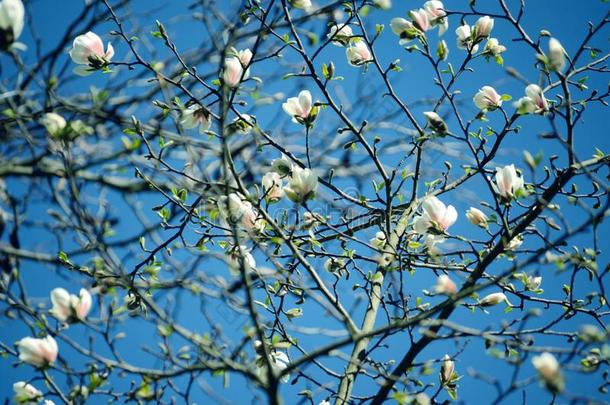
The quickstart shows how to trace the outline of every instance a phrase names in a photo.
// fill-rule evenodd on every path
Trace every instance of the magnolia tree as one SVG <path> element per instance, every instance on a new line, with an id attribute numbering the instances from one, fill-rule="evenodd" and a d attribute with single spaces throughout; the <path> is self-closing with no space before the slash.
<path id="1" fill-rule="evenodd" d="M 1 0 L 0 5 L 1 116 L 0 207 L 1 394 L 20 403 L 83 403 L 87 402 L 375 404 L 502 403 L 602 403 L 609 388 L 608 267 L 604 249 L 608 232 L 610 145 L 606 124 L 608 95 L 608 7 L 597 0 L 544 5 L 519 1 L 438 1 L 342 0 L 146 1 L 114 0 L 61 2 L 61 11 L 42 1 Z"/>

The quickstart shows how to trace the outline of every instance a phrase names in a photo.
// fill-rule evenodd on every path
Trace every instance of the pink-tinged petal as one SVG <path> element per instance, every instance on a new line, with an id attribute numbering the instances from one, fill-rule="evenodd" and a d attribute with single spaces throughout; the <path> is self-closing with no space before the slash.
<path id="1" fill-rule="evenodd" d="M 108 41 L 107 47 L 106 54 L 105 52 L 104 58 L 106 61 L 110 61 L 114 55 L 114 49 L 111 43 L 109 42 Z"/>
<path id="2" fill-rule="evenodd" d="M 304 90 L 299 93 L 298 99 L 301 109 L 301 115 L 305 118 L 308 116 L 310 111 L 311 111 L 312 101 L 311 93 L 307 90 Z"/>

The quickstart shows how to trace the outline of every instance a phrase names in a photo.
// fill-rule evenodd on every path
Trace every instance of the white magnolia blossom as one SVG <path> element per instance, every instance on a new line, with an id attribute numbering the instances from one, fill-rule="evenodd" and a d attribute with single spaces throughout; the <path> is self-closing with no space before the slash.
<path id="1" fill-rule="evenodd" d="M 566 62 L 566 54 L 565 50 L 560 42 L 555 38 L 550 38 L 548 46 L 549 48 L 547 63 L 547 67 L 551 70 L 556 71 L 561 71 L 564 69 Z"/>
<path id="2" fill-rule="evenodd" d="M 300 9 L 308 10 L 312 7 L 312 3 L 311 0 L 289 0 L 289 3 L 294 7 Z"/>
<path id="3" fill-rule="evenodd" d="M 230 193 L 229 196 L 221 196 L 218 202 L 218 206 L 221 217 L 228 225 L 233 224 L 238 227 L 237 231 L 246 230 L 244 231 L 256 233 L 264 231 L 265 221 L 261 218 L 258 217 L 258 215 L 250 202 L 235 193 Z"/>
<path id="4" fill-rule="evenodd" d="M 244 135 L 246 135 L 250 133 L 254 127 L 256 122 L 256 118 L 247 114 L 241 114 L 239 116 L 234 118 L 232 122 L 228 126 L 227 130 L 231 133 L 238 133 Z"/>
<path id="5" fill-rule="evenodd" d="M 428 394 L 422 392 L 418 394 L 413 398 L 413 402 L 411 402 L 411 405 L 429 405 L 431 404 L 431 400 Z"/>
<path id="6" fill-rule="evenodd" d="M 313 171 L 307 168 L 304 169 L 298 166 L 294 166 L 291 175 L 288 185 L 284 187 L 284 191 L 289 199 L 295 202 L 304 202 L 315 197 L 318 185 L 318 177 Z"/>
<path id="7" fill-rule="evenodd" d="M 60 115 L 53 112 L 44 114 L 41 120 L 41 123 L 52 137 L 56 137 L 60 135 L 64 130 L 66 128 L 67 124 L 66 120 Z"/>
<path id="8" fill-rule="evenodd" d="M 510 305 L 509 301 L 505 294 L 501 292 L 496 292 L 498 293 L 492 293 L 486 296 L 478 302 L 481 307 L 494 306 L 502 302 L 504 302 L 508 305 Z"/>
<path id="9" fill-rule="evenodd" d="M 485 53 L 492 55 L 495 57 L 499 56 L 506 51 L 507 48 L 499 43 L 499 40 L 495 38 L 489 38 L 486 43 L 484 50 Z"/>
<path id="10" fill-rule="evenodd" d="M 514 237 L 505 245 L 505 249 L 508 251 L 514 252 L 515 251 L 522 245 L 523 241 L 523 237 L 522 235 L 518 235 Z"/>
<path id="11" fill-rule="evenodd" d="M 92 303 L 92 297 L 88 290 L 84 289 L 81 289 L 78 296 L 71 294 L 63 288 L 56 288 L 52 290 L 50 295 L 52 304 L 51 314 L 60 321 L 64 322 L 74 320 L 84 320 L 91 309 Z"/>
<path id="12" fill-rule="evenodd" d="M 282 154 L 281 158 L 275 159 L 272 162 L 272 170 L 277 173 L 283 177 L 288 175 L 292 172 L 293 164 L 291 160 L 286 156 Z"/>
<path id="13" fill-rule="evenodd" d="M 226 58 L 224 63 L 224 67 L 222 75 L 222 79 L 224 84 L 231 88 L 235 88 L 238 87 L 242 80 L 246 80 L 249 75 L 249 68 L 245 73 L 242 63 L 238 57 L 232 56 L 233 57 Z"/>
<path id="14" fill-rule="evenodd" d="M 19 359 L 24 362 L 39 367 L 45 367 L 51 364 L 56 360 L 58 353 L 58 344 L 52 336 L 49 335 L 44 338 L 40 338 L 27 337 L 23 338 L 16 343 L 19 351 Z"/>
<path id="15" fill-rule="evenodd" d="M 33 404 L 38 403 L 42 399 L 43 393 L 32 385 L 27 383 L 24 381 L 19 381 L 13 384 L 14 397 L 17 404 Z"/>
<path id="16" fill-rule="evenodd" d="M 375 237 L 370 240 L 370 245 L 379 250 L 381 250 L 386 246 L 387 242 L 387 238 L 384 232 L 382 231 L 378 231 L 375 235 Z"/>
<path id="17" fill-rule="evenodd" d="M 298 97 L 292 97 L 287 99 L 282 105 L 283 110 L 292 117 L 292 121 L 295 123 L 305 124 L 310 123 L 315 119 L 315 116 L 311 94 L 308 90 L 304 90 L 299 93 Z"/>
<path id="18" fill-rule="evenodd" d="M 325 400 L 324 400 L 318 403 L 320 404 L 317 405 L 331 405 L 331 402 L 327 399 Z"/>
<path id="19" fill-rule="evenodd" d="M 472 28 L 475 42 L 478 42 L 483 39 L 489 37 L 494 26 L 494 21 L 491 17 L 487 16 L 481 16 L 477 21 Z"/>
<path id="20" fill-rule="evenodd" d="M 329 33 L 327 34 L 327 38 L 331 39 L 332 43 L 339 46 L 344 46 L 349 44 L 351 37 L 352 39 L 353 33 L 352 28 L 346 23 L 342 23 L 338 24 L 334 24 L 330 29 Z"/>
<path id="21" fill-rule="evenodd" d="M 426 197 L 422 204 L 423 211 L 422 215 L 416 217 L 413 222 L 414 231 L 420 234 L 426 234 L 431 231 L 436 232 L 445 232 L 449 227 L 455 223 L 458 215 L 456 209 L 451 205 L 447 206 L 434 196 Z"/>
<path id="22" fill-rule="evenodd" d="M 560 392 L 562 385 L 562 378 L 560 365 L 555 356 L 547 352 L 543 352 L 541 355 L 533 357 L 532 362 L 540 377 L 548 386 Z"/>
<path id="23" fill-rule="evenodd" d="M 513 277 L 519 278 L 523 282 L 524 286 L 527 291 L 532 291 L 536 292 L 540 287 L 543 279 L 542 276 L 534 276 L 528 275 L 524 273 L 516 273 Z"/>
<path id="24" fill-rule="evenodd" d="M 442 364 L 440 374 L 440 379 L 442 384 L 444 385 L 450 382 L 452 379 L 453 374 L 455 370 L 455 361 L 451 360 L 450 356 L 446 354 L 442 360 Z"/>
<path id="25" fill-rule="evenodd" d="M 250 251 L 246 246 L 241 245 L 236 248 L 232 248 L 232 249 L 227 257 L 229 269 L 233 274 L 240 274 L 242 259 L 245 272 L 248 273 L 252 272 L 256 267 L 256 262 L 253 256 Z"/>
<path id="26" fill-rule="evenodd" d="M 414 24 L 420 31 L 425 32 L 431 28 L 429 20 L 428 13 L 423 9 L 413 10 L 409 11 L 409 15 L 412 20 Z"/>
<path id="27" fill-rule="evenodd" d="M 548 102 L 545 97 L 542 89 L 538 85 L 534 84 L 531 84 L 526 87 L 525 92 L 526 96 L 519 99 L 515 104 L 519 114 L 528 114 L 532 113 L 537 114 L 543 114 L 549 110 Z"/>
<path id="28" fill-rule="evenodd" d="M 374 0 L 373 2 L 374 6 L 375 6 L 381 9 L 386 10 L 390 9 L 392 7 L 392 3 L 391 0 Z"/>
<path id="29" fill-rule="evenodd" d="M 109 41 L 105 52 L 103 43 L 100 36 L 90 31 L 85 34 L 77 36 L 74 40 L 72 49 L 68 52 L 73 62 L 81 66 L 77 67 L 74 71 L 77 75 L 85 76 L 90 74 L 94 71 L 104 67 L 109 63 L 114 55 L 114 50 L 112 45 Z"/>
<path id="30" fill-rule="evenodd" d="M 438 42 L 436 53 L 439 59 L 444 61 L 447 60 L 449 53 L 449 49 L 445 40 L 442 40 Z"/>
<path id="31" fill-rule="evenodd" d="M 371 51 L 364 41 L 359 41 L 354 44 L 346 48 L 346 54 L 349 64 L 353 66 L 359 66 L 364 65 L 371 62 L 373 58 Z"/>
<path id="32" fill-rule="evenodd" d="M 281 177 L 278 173 L 274 172 L 269 172 L 264 175 L 262 179 L 262 184 L 264 197 L 267 202 L 270 203 L 279 201 L 284 195 L 283 186 L 283 182 Z"/>
<path id="33" fill-rule="evenodd" d="M 437 0 L 431 0 L 424 3 L 423 8 L 426 12 L 431 26 L 439 26 L 439 35 L 443 35 L 448 28 L 448 19 L 442 2 Z"/>
<path id="34" fill-rule="evenodd" d="M 427 111 L 423 113 L 429 126 L 435 134 L 446 134 L 448 129 L 446 124 L 439 114 L 433 111 Z"/>
<path id="35" fill-rule="evenodd" d="M 524 181 L 522 177 L 518 175 L 514 163 L 505 167 L 496 169 L 495 182 L 494 189 L 502 198 L 508 201 L 516 197 L 518 192 L 524 188 Z"/>
<path id="36" fill-rule="evenodd" d="M 270 349 L 270 354 L 269 352 L 271 366 L 276 374 L 287 368 L 290 362 L 288 357 L 286 353 L 274 349 Z M 254 344 L 255 350 L 257 351 L 256 364 L 261 375 L 265 372 L 266 363 L 263 359 L 264 351 L 262 347 L 263 343 L 258 339 Z M 281 378 L 282 383 L 286 383 L 290 380 L 290 375 L 288 374 Z"/>
<path id="37" fill-rule="evenodd" d="M 193 104 L 182 111 L 182 114 L 180 118 L 180 124 L 186 129 L 192 129 L 198 127 L 199 133 L 204 134 L 210 128 L 211 124 L 211 115 L 209 111 L 205 108 L 197 104 Z"/>
<path id="38" fill-rule="evenodd" d="M 457 47 L 469 51 L 472 55 L 478 51 L 479 45 L 474 43 L 472 36 L 471 27 L 465 24 L 458 27 L 455 32 L 457 37 Z"/>
<path id="39" fill-rule="evenodd" d="M 25 12 L 23 4 L 21 0 L 2 0 L 0 3 L 0 33 L 4 36 L 0 38 L 0 49 L 5 50 L 10 48 L 20 36 L 24 27 L 24 22 Z"/>
<path id="40" fill-rule="evenodd" d="M 457 293 L 457 284 L 447 275 L 443 274 L 437 277 L 437 281 L 435 285 L 434 290 L 436 294 L 440 294 L 451 295 Z"/>
<path id="41" fill-rule="evenodd" d="M 391 19 L 390 26 L 394 34 L 398 35 L 400 37 L 399 44 L 403 45 L 418 37 L 418 35 L 421 35 L 421 31 L 410 21 L 403 18 L 398 17 Z"/>
<path id="42" fill-rule="evenodd" d="M 480 210 L 474 207 L 470 207 L 466 212 L 466 216 L 470 223 L 474 225 L 486 228 L 487 226 L 488 217 Z"/>
<path id="43" fill-rule="evenodd" d="M 473 100 L 474 104 L 481 110 L 494 110 L 498 108 L 502 105 L 502 98 L 496 91 L 493 87 L 489 86 L 484 86 L 474 95 Z"/>

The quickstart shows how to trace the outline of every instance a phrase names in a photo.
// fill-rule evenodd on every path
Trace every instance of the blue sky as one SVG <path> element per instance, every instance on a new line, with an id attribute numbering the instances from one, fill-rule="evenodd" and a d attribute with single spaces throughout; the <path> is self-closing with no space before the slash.
<path id="1" fill-rule="evenodd" d="M 376 51 L 384 64 L 400 58 L 403 71 L 391 77 L 397 93 L 409 103 L 427 97 L 437 97 L 439 93 L 422 58 L 402 50 L 389 28 L 391 18 L 406 15 L 408 10 L 420 6 L 421 1 L 395 0 L 392 11 L 373 11 L 365 20 L 370 33 L 376 24 L 386 24 L 386 29 L 376 44 Z M 534 0 L 528 2 L 523 25 L 532 35 L 544 28 L 559 38 L 569 54 L 576 48 L 586 33 L 588 20 L 596 22 L 608 9 L 608 4 L 595 0 L 577 2 L 566 0 L 552 1 Z M 132 9 L 137 12 L 152 10 L 142 21 L 143 34 L 155 30 L 154 19 L 164 22 L 179 49 L 191 49 L 206 41 L 206 32 L 189 18 L 175 18 L 185 12 L 188 2 L 181 0 L 135 0 Z M 41 39 L 43 51 L 53 48 L 64 34 L 63 30 L 81 10 L 83 2 L 75 0 L 56 1 L 38 0 L 26 3 L 34 26 Z M 555 142 L 541 139 L 539 133 L 548 130 L 548 121 L 539 117 L 522 118 L 523 130 L 508 139 L 494 163 L 498 165 L 514 163 L 523 168 L 522 153 L 525 148 L 533 153 L 543 152 L 546 160 L 553 154 L 565 155 Z M 468 111 L 472 96 L 482 85 L 492 85 L 501 93 L 511 94 L 515 100 L 523 95 L 524 85 L 506 74 L 500 66 L 478 59 L 473 66 L 477 72 L 464 75 L 458 87 L 463 93 L 464 110 Z M 58 273 L 40 264 L 22 262 L 22 273 L 30 295 L 45 304 L 51 287 L 62 286 L 74 292 L 87 280 L 76 280 L 64 271 Z M 347 99 L 358 92 L 368 92 L 380 80 L 373 68 L 366 72 L 346 65 L 343 48 L 328 46 L 320 56 L 318 62 L 333 60 L 345 80 L 332 89 L 343 93 Z M 606 152 L 610 150 L 605 121 L 607 115 L 604 109 L 594 106 L 583 118 L 578 130 L 577 153 L 583 159 L 592 155 L 597 147 Z M 497 21 L 493 33 L 509 48 L 504 57 L 506 67 L 515 67 L 529 82 L 537 82 L 540 76 L 534 65 L 534 56 L 524 44 L 511 41 L 515 34 L 505 23 Z M 139 365 L 153 367 L 161 365 L 139 350 L 143 343 L 153 348 L 157 337 L 152 325 L 135 318 L 126 325 L 127 338 L 118 343 L 127 359 Z M 485 354 L 482 342 L 472 339 L 464 350 L 456 366 L 460 374 L 472 369 L 489 374 L 502 381 L 510 377 L 511 370 L 504 363 Z M 484 191 L 481 182 L 469 183 L 468 194 L 451 193 L 443 199 L 451 200 L 461 214 L 452 234 L 482 238 L 482 231 L 472 229 L 462 214 Z M 242 403 L 256 391 L 238 376 L 230 375 L 230 389 L 223 389 L 221 379 L 204 373 L 200 378 L 226 400 Z M 32 369 L 24 365 L 14 368 L 12 359 L 0 359 L 0 397 L 10 397 L 12 381 L 32 377 Z M 466 376 L 460 383 L 460 400 L 470 404 L 481 404 L 481 398 L 493 398 L 493 387 Z M 454 320 L 472 326 L 493 324 L 496 329 L 502 316 L 502 308 L 492 308 L 489 315 L 477 312 L 474 316 L 465 309 L 457 310 Z M 594 394 L 602 375 L 589 376 L 571 372 L 567 374 L 569 392 Z M 544 287 L 550 298 L 562 298 L 561 285 L 568 274 L 556 274 L 549 266 L 533 266 L 546 277 Z M 106 76 L 99 74 L 86 78 L 67 81 L 59 90 L 64 96 L 86 90 L 92 85 L 103 88 Z M 0 320 L 0 340 L 9 344 L 29 333 L 25 325 L 2 316 Z M 234 337 L 247 320 L 221 308 L 222 304 L 215 302 L 215 309 L 226 333 Z M 277 103 L 257 110 L 258 125 L 273 130 L 279 117 L 284 123 L 285 119 Z M 398 359 L 406 349 L 406 336 L 403 332 L 388 339 L 389 349 L 379 351 L 381 360 Z M 52 254 L 56 246 L 46 232 L 20 235 L 27 245 Z M 416 296 L 434 283 L 435 275 L 418 272 L 415 277 L 405 276 L 408 292 Z M 129 59 L 127 46 L 107 33 L 114 28 L 109 21 L 94 29 L 107 41 L 112 40 L 116 50 L 115 60 Z M 450 61 L 455 66 L 461 62 L 465 53 L 455 47 L 454 29 L 459 25 L 459 17 L 451 16 L 449 29 L 444 38 L 450 46 Z M 373 120 L 394 106 L 379 98 L 379 104 L 354 106 L 352 112 Z M 263 89 L 269 93 L 282 92 L 287 96 L 294 96 L 306 83 L 298 78 L 269 85 Z M 445 352 L 454 354 L 463 349 L 450 342 L 437 342 L 420 354 L 420 360 L 438 358 Z M 338 328 L 337 323 L 306 307 L 305 316 L 299 320 L 304 326 Z M 321 146 L 325 144 L 324 133 L 336 130 L 337 122 L 329 119 L 312 134 L 313 143 Z M 528 403 L 547 403 L 551 397 L 534 383 L 528 387 Z M 178 319 L 186 326 L 197 328 L 203 315 L 197 311 L 181 311 Z M 296 393 L 307 386 L 301 382 L 294 386 L 284 385 L 280 391 L 287 403 L 296 403 Z M 123 217 L 116 229 L 119 237 L 131 235 L 136 224 L 132 219 Z M 30 48 L 22 54 L 26 63 L 36 62 L 30 32 L 26 31 L 21 40 Z M 267 61 L 253 68 L 253 75 L 266 75 L 279 69 L 275 61 Z M 604 90 L 608 81 L 604 74 L 590 76 L 587 86 Z M 578 316 L 561 324 L 562 330 L 574 329 L 592 320 Z M 75 325 L 67 333 L 71 338 L 86 343 L 83 325 Z M 72 68 L 66 52 L 56 67 L 68 79 Z M 198 386 L 193 393 L 193 399 L 200 403 L 216 402 Z M 46 215 L 49 207 L 44 204 L 33 204 L 29 213 L 31 217 Z M 128 389 L 132 378 L 114 378 L 110 382 L 119 390 Z M 542 320 L 531 320 L 530 328 L 560 314 L 555 310 L 544 310 Z M 375 387 L 364 379 L 355 389 L 356 394 L 370 393 Z M 439 153 L 429 169 L 442 168 L 443 160 L 460 161 Z M 607 49 L 607 29 L 591 43 L 602 49 Z M 66 348 L 61 355 L 71 363 L 82 364 L 82 359 Z M 324 342 L 323 338 L 309 337 L 300 342 L 310 349 Z M 1 80 L 8 80 L 14 72 L 10 66 L 5 70 L 6 56 L 0 55 L 3 71 Z M 564 200 L 565 213 L 575 220 L 583 218 L 580 211 L 570 208 Z M 445 1 L 446 8 L 465 10 L 466 1 Z M 8 182 L 18 194 L 28 192 L 22 180 Z M 575 237 L 572 243 L 584 247 L 590 246 L 590 236 Z M 500 259 L 490 271 L 501 271 L 511 264 L 505 259 Z M 122 252 L 126 269 L 138 261 L 127 252 Z M 110 192 L 109 197 L 116 214 L 122 210 L 120 201 Z M 592 288 L 584 274 L 578 274 L 582 291 Z M 324 24 L 316 23 L 310 29 L 321 37 L 325 34 Z M 478 1 L 493 13 L 497 12 L 496 1 Z M 187 295 L 177 298 L 187 307 L 197 302 Z M 388 130 L 379 130 L 379 134 L 388 141 L 397 135 Z M 330 358 L 326 364 L 340 371 L 342 362 Z M 519 378 L 534 374 L 528 361 Z M 155 197 L 150 201 L 144 201 L 143 205 L 147 210 L 161 201 Z M 522 399 L 520 391 L 503 403 L 517 403 Z M 298 56 L 286 50 L 285 61 L 297 62 Z M 371 191 L 368 178 L 360 192 L 369 196 Z M 130 75 L 124 68 L 116 68 L 114 75 Z M 124 90 L 127 95 L 142 90 L 135 86 Z M 389 157 L 385 164 L 396 165 L 397 157 Z M 498 124 L 498 117 L 491 115 L 489 125 Z M 423 106 L 413 108 L 418 115 L 428 108 Z M 274 159 L 277 155 L 264 152 L 264 159 Z M 300 129 L 289 124 L 282 127 L 296 132 Z M 436 43 L 437 33 L 430 32 L 431 43 Z M 325 377 L 311 367 L 312 372 L 323 381 Z M 547 344 L 560 344 L 556 338 L 549 338 Z M 210 269 L 217 269 L 220 263 L 209 262 Z M 142 108 L 138 110 L 139 117 L 145 117 L 147 112 Z M 600 264 L 608 262 L 605 252 L 600 258 Z M 221 7 L 234 7 L 240 4 L 231 2 Z M 320 393 L 315 396 L 316 403 L 325 397 Z M 468 16 L 465 20 L 472 24 L 476 19 Z M 608 225 L 603 225 L 602 234 L 608 232 Z M 436 372 L 428 381 L 436 382 Z M 312 90 L 314 97 L 320 97 L 319 92 Z M 449 119 L 449 127 L 458 125 Z M 355 187 L 351 182 L 344 187 Z"/>

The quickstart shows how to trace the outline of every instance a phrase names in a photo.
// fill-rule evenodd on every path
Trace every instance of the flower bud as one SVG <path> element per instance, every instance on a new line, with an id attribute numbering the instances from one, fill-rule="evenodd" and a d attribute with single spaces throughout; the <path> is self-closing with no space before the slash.
<path id="1" fill-rule="evenodd" d="M 438 135 L 442 135 L 446 134 L 448 129 L 446 124 L 439 114 L 433 111 L 427 111 L 423 113 L 431 130 Z"/>
<path id="2" fill-rule="evenodd" d="M 346 50 L 346 54 L 349 64 L 353 66 L 359 66 L 364 65 L 370 63 L 373 59 L 372 54 L 370 50 L 364 41 L 358 41 L 353 45 L 349 46 Z"/>
<path id="3" fill-rule="evenodd" d="M 353 34 L 352 28 L 348 24 L 344 23 L 334 24 L 330 29 L 329 33 L 327 34 L 327 38 L 331 39 L 331 41 L 334 45 L 343 46 L 348 45 Z"/>
<path id="4" fill-rule="evenodd" d="M 466 216 L 469 221 L 474 225 L 479 226 L 486 229 L 487 225 L 488 217 L 480 210 L 474 207 L 470 207 L 470 209 L 466 212 Z"/>
<path id="5" fill-rule="evenodd" d="M 502 302 L 506 302 L 509 306 L 510 304 L 505 294 L 501 292 L 497 292 L 499 293 L 493 293 L 486 296 L 478 302 L 481 307 L 494 306 Z"/>
<path id="6" fill-rule="evenodd" d="M 533 358 L 532 363 L 534 367 L 537 371 L 541 379 L 552 392 L 559 392 L 563 390 L 564 383 L 560 368 L 559 362 L 557 360 L 551 353 L 545 352 L 540 355 Z"/>
<path id="7" fill-rule="evenodd" d="M 284 196 L 282 180 L 279 174 L 275 172 L 269 172 L 263 176 L 262 180 L 262 184 L 264 196 L 265 200 L 269 203 L 277 202 Z"/>
<path id="8" fill-rule="evenodd" d="M 308 10 L 312 7 L 312 3 L 311 0 L 289 0 L 289 3 L 294 7 L 300 9 Z"/>
<path id="9" fill-rule="evenodd" d="M 479 18 L 473 27 L 473 31 L 475 38 L 475 42 L 478 42 L 485 38 L 489 37 L 494 25 L 494 20 L 488 16 L 484 16 Z"/>
<path id="10" fill-rule="evenodd" d="M 447 59 L 449 54 L 449 50 L 445 40 L 441 40 L 438 44 L 436 52 L 436 54 L 440 60 L 446 61 Z"/>
<path id="11" fill-rule="evenodd" d="M 447 385 L 452 379 L 453 374 L 455 369 L 455 362 L 451 360 L 450 356 L 446 354 L 443 358 L 442 363 L 440 374 L 441 385 Z"/>
<path id="12" fill-rule="evenodd" d="M 0 50 L 9 50 L 11 47 L 22 33 L 24 26 L 24 22 L 25 12 L 23 4 L 21 0 L 2 0 L 0 3 Z"/>
<path id="13" fill-rule="evenodd" d="M 92 305 L 92 298 L 90 293 L 85 289 L 81 289 L 78 296 L 69 294 L 64 288 L 56 288 L 51 291 L 51 301 L 53 306 L 50 312 L 54 317 L 63 322 L 71 322 L 77 320 L 84 320 L 89 312 Z"/>
<path id="14" fill-rule="evenodd" d="M 420 30 L 410 21 L 403 18 L 393 18 L 390 23 L 390 26 L 393 32 L 400 37 L 399 44 L 403 45 L 407 43 L 416 38 L 422 34 Z"/>
<path id="15" fill-rule="evenodd" d="M 455 283 L 451 280 L 449 276 L 442 274 L 437 278 L 437 282 L 434 289 L 436 294 L 440 294 L 451 295 L 457 293 L 457 287 Z"/>
<path id="16" fill-rule="evenodd" d="M 37 403 L 41 400 L 43 396 L 42 392 L 30 384 L 23 381 L 20 381 L 13 384 L 14 397 L 17 404 L 30 404 Z"/>
<path id="17" fill-rule="evenodd" d="M 499 56 L 506 51 L 506 47 L 500 44 L 497 38 L 489 38 L 485 46 L 484 51 L 485 53 L 490 54 L 495 57 Z"/>
<path id="18" fill-rule="evenodd" d="M 41 120 L 42 125 L 43 125 L 49 134 L 53 137 L 59 137 L 67 126 L 66 120 L 60 115 L 56 113 L 51 112 L 44 114 Z"/>
<path id="19" fill-rule="evenodd" d="M 515 166 L 511 164 L 502 168 L 497 168 L 496 171 L 495 182 L 494 186 L 495 190 L 504 200 L 509 201 L 517 196 L 520 191 L 523 190 L 524 185 L 524 181 L 522 177 L 518 175 Z"/>
<path id="20" fill-rule="evenodd" d="M 566 62 L 566 54 L 565 50 L 562 45 L 558 40 L 554 38 L 550 38 L 548 46 L 549 46 L 549 52 L 547 62 L 547 66 L 549 70 L 554 71 L 561 71 L 564 69 Z"/>

